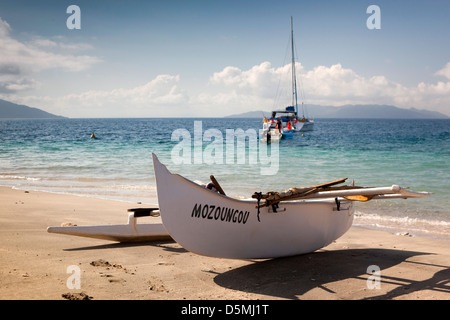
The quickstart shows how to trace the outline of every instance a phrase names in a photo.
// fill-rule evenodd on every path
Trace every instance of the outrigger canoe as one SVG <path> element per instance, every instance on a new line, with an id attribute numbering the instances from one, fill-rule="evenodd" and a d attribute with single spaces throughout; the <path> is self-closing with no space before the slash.
<path id="1" fill-rule="evenodd" d="M 252 198 L 241 200 L 226 196 L 216 179 L 210 176 L 215 188 L 206 188 L 179 175 L 173 174 L 152 154 L 157 186 L 159 208 L 147 208 L 129 209 L 128 224 L 118 225 L 48 227 L 47 232 L 123 242 L 174 240 L 191 252 L 212 257 L 240 259 L 274 258 L 309 253 L 326 246 L 344 234 L 352 225 L 354 214 L 353 202 L 380 199 L 423 197 L 430 196 L 429 192 L 416 192 L 395 185 L 381 188 L 367 188 L 351 186 L 334 186 L 347 180 L 342 179 L 304 188 L 292 188 L 284 192 L 255 192 Z M 140 217 L 161 215 L 162 223 L 138 224 L 136 219 Z"/>
<path id="2" fill-rule="evenodd" d="M 273 258 L 297 255 L 312 252 L 326 246 L 344 234 L 352 225 L 354 214 L 353 200 L 362 200 L 419 197 L 429 196 L 429 192 L 414 192 L 396 185 L 384 188 L 338 187 L 333 188 L 332 185 L 341 181 L 300 189 L 292 190 L 284 194 L 256 194 L 256 198 L 240 200 L 212 191 L 181 176 L 170 172 L 158 159 L 156 155 L 152 154 L 157 187 L 157 192 L 161 218 L 165 228 L 172 238 L 187 250 L 202 255 L 221 258 L 244 259 Z"/>

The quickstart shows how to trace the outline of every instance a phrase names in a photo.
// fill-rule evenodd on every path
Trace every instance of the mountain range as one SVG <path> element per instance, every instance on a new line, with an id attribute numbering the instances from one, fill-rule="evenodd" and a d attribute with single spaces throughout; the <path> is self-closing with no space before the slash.
<path id="1" fill-rule="evenodd" d="M 423 110 L 414 108 L 407 109 L 386 105 L 345 105 L 337 107 L 332 106 L 312 105 L 308 105 L 307 109 L 310 116 L 314 118 L 381 118 L 404 119 L 449 119 L 447 115 L 434 111 Z M 252 111 L 239 114 L 234 114 L 226 117 L 229 118 L 260 118 L 264 115 L 267 117 L 271 115 L 271 111 Z"/>
<path id="2" fill-rule="evenodd" d="M 0 118 L 19 119 L 28 119 L 32 118 L 37 119 L 51 118 L 55 119 L 56 118 L 64 118 L 64 117 L 52 114 L 37 108 L 34 108 L 23 105 L 16 104 L 5 100 L 0 99 Z"/>
<path id="3" fill-rule="evenodd" d="M 405 109 L 387 105 L 345 105 L 337 107 L 317 105 L 308 105 L 309 116 L 316 118 L 370 118 L 415 119 L 449 119 L 447 115 L 434 111 L 423 110 L 414 108 Z M 0 118 L 20 119 L 57 118 L 64 118 L 64 117 L 49 113 L 40 109 L 17 104 L 4 100 L 0 99 Z M 271 111 L 253 111 L 243 113 L 230 115 L 224 118 L 260 118 L 265 115 L 267 117 L 271 116 Z"/>

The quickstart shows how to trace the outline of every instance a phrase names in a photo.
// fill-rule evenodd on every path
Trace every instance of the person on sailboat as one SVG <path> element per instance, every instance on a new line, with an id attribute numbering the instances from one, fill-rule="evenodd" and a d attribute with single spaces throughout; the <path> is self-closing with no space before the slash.
<path id="1" fill-rule="evenodd" d="M 282 132 L 282 124 L 280 120 L 277 120 L 277 123 L 276 128 L 279 129 L 280 132 Z"/>

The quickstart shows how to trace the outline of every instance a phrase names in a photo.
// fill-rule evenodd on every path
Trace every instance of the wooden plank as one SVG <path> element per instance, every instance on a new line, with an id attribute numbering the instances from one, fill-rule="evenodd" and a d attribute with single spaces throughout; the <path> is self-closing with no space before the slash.
<path id="1" fill-rule="evenodd" d="M 215 187 L 218 191 L 220 194 L 225 195 L 226 195 L 225 193 L 218 182 L 212 174 L 210 177 L 210 178 Z"/>

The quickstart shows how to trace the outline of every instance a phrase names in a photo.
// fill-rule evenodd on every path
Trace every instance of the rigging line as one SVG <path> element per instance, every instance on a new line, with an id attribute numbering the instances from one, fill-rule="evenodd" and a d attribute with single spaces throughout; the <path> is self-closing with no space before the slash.
<path id="1" fill-rule="evenodd" d="M 300 86 L 296 89 L 299 91 L 301 99 L 302 109 L 304 116 L 305 114 L 305 109 L 304 104 L 306 104 L 306 99 L 303 82 L 302 72 L 301 71 L 297 73 L 297 75 L 299 82 Z M 295 50 L 294 51 L 295 57 L 295 61 L 300 61 L 300 59 L 298 57 L 298 50 L 295 42 L 294 41 L 294 46 Z M 308 112 L 306 112 L 306 115 L 309 119 L 309 115 Z"/>
<path id="2" fill-rule="evenodd" d="M 284 97 L 284 92 L 285 90 L 280 89 L 280 85 L 282 80 L 285 75 L 283 72 L 280 72 L 279 77 L 278 84 L 274 101 L 272 109 L 276 108 L 279 103 L 280 105 L 280 99 L 283 95 Z M 290 51 L 289 49 L 290 47 L 290 40 L 291 42 L 290 35 L 288 41 L 286 45 L 285 54 L 282 66 L 281 65 L 281 70 L 288 64 L 286 63 L 288 55 Z"/>

